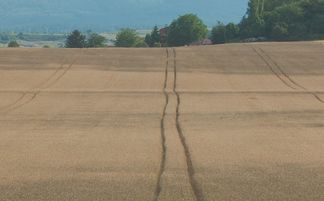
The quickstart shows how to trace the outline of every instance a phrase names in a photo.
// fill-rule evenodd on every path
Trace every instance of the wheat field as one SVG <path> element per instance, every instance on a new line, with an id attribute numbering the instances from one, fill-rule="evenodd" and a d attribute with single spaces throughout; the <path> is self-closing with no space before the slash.
<path id="1" fill-rule="evenodd" d="M 139 49 L 107 48 L 109 49 L 0 49 L 0 201 L 307 201 L 324 201 L 324 45 L 316 42 L 292 42 L 288 43 L 261 43 L 171 48 Z"/>

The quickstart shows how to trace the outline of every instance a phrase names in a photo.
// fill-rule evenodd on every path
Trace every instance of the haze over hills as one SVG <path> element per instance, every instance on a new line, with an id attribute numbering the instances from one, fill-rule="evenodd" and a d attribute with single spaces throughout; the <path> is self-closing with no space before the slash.
<path id="1" fill-rule="evenodd" d="M 230 0 L 226 1 L 222 0 L 131 0 L 43 0 L 0 0 L 0 31 L 34 31 L 64 32 L 76 28 L 83 30 L 91 29 L 95 31 L 113 31 L 125 27 L 129 27 L 139 29 L 145 29 L 150 28 L 155 25 L 163 26 L 170 23 L 171 20 L 182 14 L 189 13 L 194 13 L 199 15 L 208 26 L 213 26 L 219 21 L 228 22 L 232 21 L 237 22 L 241 19 L 246 10 L 248 0 Z"/>

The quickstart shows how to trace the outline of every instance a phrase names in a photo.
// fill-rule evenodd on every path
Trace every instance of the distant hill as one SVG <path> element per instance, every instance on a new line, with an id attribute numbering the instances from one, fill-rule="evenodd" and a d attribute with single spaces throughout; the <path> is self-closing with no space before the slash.
<path id="1" fill-rule="evenodd" d="M 0 31 L 37 31 L 62 32 L 77 28 L 85 30 L 90 29 L 97 31 L 113 31 L 125 27 L 140 29 L 150 28 L 155 25 L 163 26 L 181 14 L 190 13 L 198 14 L 210 27 L 220 21 L 228 22 L 232 21 L 236 22 L 240 20 L 246 10 L 248 0 L 0 0 Z"/>

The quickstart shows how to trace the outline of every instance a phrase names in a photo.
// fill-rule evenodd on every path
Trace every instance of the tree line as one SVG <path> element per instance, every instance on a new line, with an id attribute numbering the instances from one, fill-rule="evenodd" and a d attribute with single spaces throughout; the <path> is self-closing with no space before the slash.
<path id="1" fill-rule="evenodd" d="M 150 34 L 147 34 L 144 38 L 139 36 L 135 30 L 127 28 L 122 30 L 116 34 L 115 46 L 120 47 L 151 47 L 174 46 L 178 46 L 189 45 L 192 43 L 206 38 L 208 31 L 207 26 L 203 22 L 197 15 L 191 14 L 187 14 L 181 16 L 176 19 L 168 26 L 164 28 L 165 32 L 165 38 L 161 37 L 161 34 L 159 29 L 156 25 Z M 65 47 L 69 48 L 100 47 L 104 47 L 105 39 L 104 37 L 97 34 L 92 34 L 87 40 L 86 36 L 79 31 L 75 30 L 68 36 L 66 42 Z"/>
<path id="2" fill-rule="evenodd" d="M 238 24 L 230 23 L 226 25 L 220 22 L 212 29 L 211 38 L 214 43 L 220 43 L 233 42 L 251 39 L 257 40 L 259 39 L 263 40 L 276 41 L 303 40 L 324 39 L 324 0 L 249 0 L 248 7 L 246 14 Z"/>
<path id="3" fill-rule="evenodd" d="M 209 33 L 206 25 L 195 15 L 191 14 L 183 15 L 176 19 L 168 26 L 162 29 L 167 32 L 165 37 L 162 36 L 158 27 L 154 27 L 151 33 L 146 35 L 144 39 L 137 36 L 136 31 L 129 29 L 123 29 L 117 35 L 116 42 L 116 46 L 123 47 L 150 47 L 173 46 L 178 46 L 189 45 L 195 42 L 208 38 L 215 44 L 234 42 L 246 42 L 262 40 L 263 41 L 280 41 L 324 39 L 324 0 L 249 0 L 247 11 L 239 23 L 230 23 L 226 24 L 219 22 Z"/>
<path id="4" fill-rule="evenodd" d="M 96 33 L 90 33 L 88 37 L 80 32 L 79 30 L 75 30 L 67 37 L 65 45 L 66 48 L 96 48 L 105 47 L 105 43 L 107 39 L 103 36 L 100 35 Z"/>
<path id="5" fill-rule="evenodd" d="M 203 21 L 197 15 L 191 14 L 183 15 L 172 21 L 171 24 L 161 29 L 155 26 L 151 32 L 144 37 L 140 37 L 135 30 L 126 28 L 117 33 L 115 42 L 115 46 L 120 47 L 150 47 L 179 46 L 190 45 L 208 38 L 215 44 L 234 42 L 245 42 L 262 40 L 273 41 L 305 40 L 324 39 L 324 0 L 249 0 L 247 11 L 239 23 L 231 23 L 225 24 L 220 22 L 209 31 Z M 96 33 L 86 35 L 75 29 L 66 39 L 65 47 L 70 48 L 90 48 L 105 47 L 107 39 L 103 36 Z M 18 46 L 12 42 L 11 46 Z"/>

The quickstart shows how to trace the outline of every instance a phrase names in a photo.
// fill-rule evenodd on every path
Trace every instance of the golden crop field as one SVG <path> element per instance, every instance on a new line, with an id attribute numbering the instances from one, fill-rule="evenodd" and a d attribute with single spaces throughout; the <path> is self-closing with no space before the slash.
<path id="1" fill-rule="evenodd" d="M 294 43 L 262 43 L 172 48 L 138 49 L 109 48 L 105 49 L 0 49 L 0 201 L 320 201 L 324 200 L 324 45 L 317 42 L 298 42 Z"/>

